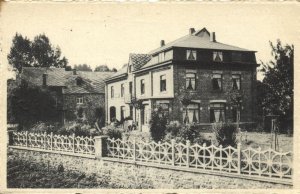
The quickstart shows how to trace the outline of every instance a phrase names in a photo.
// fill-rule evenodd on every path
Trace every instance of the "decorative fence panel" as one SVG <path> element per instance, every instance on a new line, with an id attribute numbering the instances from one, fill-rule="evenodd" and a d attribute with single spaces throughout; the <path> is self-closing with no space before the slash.
<path id="1" fill-rule="evenodd" d="M 206 146 L 206 144 L 200 145 L 196 144 L 190 145 L 189 141 L 185 144 L 172 142 L 170 143 L 162 143 L 135 141 L 122 140 L 118 139 L 117 140 L 107 138 L 107 157 L 130 160 L 135 162 L 139 162 L 159 164 L 177 167 L 185 167 L 189 169 L 198 169 L 216 172 L 222 172 L 228 174 L 234 174 L 252 177 L 259 177 L 263 179 L 284 180 L 291 181 L 292 177 L 292 153 L 290 152 L 282 153 L 271 150 L 265 150 L 249 148 L 242 150 L 239 144 L 236 148 L 230 146 L 225 148 L 221 146 L 218 147 L 214 145 Z"/>
<path id="2" fill-rule="evenodd" d="M 13 146 L 25 147 L 29 148 L 33 148 L 52 151 L 56 151 L 68 153 L 73 153 L 89 155 L 95 155 L 95 142 L 94 138 L 90 137 L 81 137 L 72 135 L 72 136 L 57 135 L 42 133 L 15 132 L 12 133 Z"/>

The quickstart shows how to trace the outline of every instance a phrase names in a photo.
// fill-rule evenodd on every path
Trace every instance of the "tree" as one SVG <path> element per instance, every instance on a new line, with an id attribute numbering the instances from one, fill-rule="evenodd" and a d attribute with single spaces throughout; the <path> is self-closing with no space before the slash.
<path id="1" fill-rule="evenodd" d="M 97 72 L 109 72 L 110 70 L 107 65 L 100 65 L 96 67 L 94 71 Z"/>
<path id="2" fill-rule="evenodd" d="M 151 115 L 150 126 L 150 132 L 152 139 L 156 142 L 163 140 L 166 134 L 166 131 L 167 119 L 162 112 L 162 111 L 161 107 L 159 107 L 153 111 Z"/>
<path id="3" fill-rule="evenodd" d="M 244 96 L 244 91 L 242 90 L 236 90 L 232 89 L 227 92 L 227 96 L 229 97 L 229 104 L 236 109 L 237 113 L 236 111 L 236 119 L 235 117 L 236 123 L 236 129 L 239 130 L 240 120 L 240 116 L 241 106 L 242 100 Z"/>
<path id="4" fill-rule="evenodd" d="M 49 38 L 44 34 L 36 36 L 33 41 L 29 40 L 27 37 L 23 37 L 22 35 L 17 33 L 13 39 L 9 55 L 7 56 L 9 64 L 20 73 L 23 67 L 60 67 L 62 68 L 66 66 L 68 62 L 66 58 L 61 56 L 61 51 L 59 47 L 54 47 L 50 42 Z"/>
<path id="5" fill-rule="evenodd" d="M 89 65 L 85 64 L 77 64 L 79 65 L 74 65 L 74 69 L 78 70 L 79 71 L 92 71 L 92 69 Z"/>
<path id="6" fill-rule="evenodd" d="M 33 124 L 39 121 L 57 121 L 58 117 L 57 118 L 58 113 L 56 107 L 56 101 L 54 97 L 54 94 L 45 88 L 35 86 L 31 86 L 25 81 L 21 81 L 21 83 L 10 84 L 8 91 L 7 99 L 8 103 L 8 121 L 18 123 L 20 127 L 28 127 Z"/>
<path id="7" fill-rule="evenodd" d="M 267 114 L 279 115 L 279 123 L 281 131 L 293 130 L 293 91 L 294 85 L 293 81 L 294 61 L 294 45 L 287 45 L 283 46 L 280 40 L 277 40 L 277 44 L 275 46 L 271 41 L 270 44 L 272 50 L 271 55 L 275 58 L 268 63 L 263 63 L 261 71 L 263 72 L 265 77 L 262 82 L 264 85 L 265 90 L 264 93 L 264 97 L 262 101 L 262 106 L 265 110 Z"/>

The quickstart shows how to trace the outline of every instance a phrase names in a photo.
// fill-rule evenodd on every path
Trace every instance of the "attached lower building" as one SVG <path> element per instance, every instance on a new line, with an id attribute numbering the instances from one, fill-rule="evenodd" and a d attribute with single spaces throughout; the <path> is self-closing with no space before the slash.
<path id="1" fill-rule="evenodd" d="M 164 115 L 168 118 L 168 122 L 176 121 L 180 123 L 193 123 L 198 125 L 202 128 L 210 128 L 212 123 L 225 122 L 239 122 L 242 124 L 253 124 L 255 120 L 256 88 L 256 69 L 258 65 L 256 62 L 255 51 L 244 49 L 234 46 L 227 45 L 216 41 L 215 33 L 210 33 L 204 28 L 196 32 L 192 27 L 186 36 L 180 38 L 167 44 L 162 39 L 160 47 L 146 54 L 130 54 L 128 65 L 124 66 L 121 70 L 105 80 L 106 84 L 106 99 L 107 123 L 115 119 L 120 120 L 130 117 L 136 122 L 141 130 L 148 131 L 151 117 L 151 112 L 160 106 Z M 238 103 L 233 99 L 238 95 Z"/>

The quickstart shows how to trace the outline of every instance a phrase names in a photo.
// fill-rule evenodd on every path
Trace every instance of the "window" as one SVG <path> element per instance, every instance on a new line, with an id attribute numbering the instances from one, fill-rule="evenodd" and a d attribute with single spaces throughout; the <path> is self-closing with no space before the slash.
<path id="1" fill-rule="evenodd" d="M 79 104 L 83 104 L 83 97 L 77 97 L 76 99 L 76 103 Z"/>
<path id="2" fill-rule="evenodd" d="M 124 97 L 124 84 L 121 84 L 121 97 Z"/>
<path id="3" fill-rule="evenodd" d="M 132 65 L 129 65 L 129 73 L 133 72 L 132 71 Z"/>
<path id="4" fill-rule="evenodd" d="M 160 90 L 161 92 L 166 91 L 166 75 L 161 75 L 160 78 Z"/>
<path id="5" fill-rule="evenodd" d="M 196 60 L 197 59 L 196 50 L 187 50 L 186 55 L 186 59 L 189 60 Z"/>
<path id="6" fill-rule="evenodd" d="M 242 53 L 238 52 L 232 52 L 232 61 L 238 61 L 238 62 L 242 61 Z"/>
<path id="7" fill-rule="evenodd" d="M 121 106 L 121 120 L 122 122 L 125 118 L 126 114 L 125 106 Z"/>
<path id="8" fill-rule="evenodd" d="M 241 76 L 239 75 L 232 75 L 232 86 L 233 90 L 240 90 L 241 80 Z"/>
<path id="9" fill-rule="evenodd" d="M 225 103 L 214 103 L 210 104 L 210 122 L 212 123 L 225 122 Z"/>
<path id="10" fill-rule="evenodd" d="M 166 117 L 168 122 L 169 122 L 169 103 L 160 103 L 158 104 L 161 109 L 161 111 L 164 117 Z"/>
<path id="11" fill-rule="evenodd" d="M 140 81 L 140 86 L 141 94 L 142 96 L 145 92 L 145 80 L 143 79 L 141 80 Z"/>
<path id="12" fill-rule="evenodd" d="M 130 117 L 133 118 L 133 106 L 130 106 Z"/>
<path id="13" fill-rule="evenodd" d="M 166 61 L 165 60 L 165 54 L 166 53 L 163 52 L 159 53 L 158 58 L 158 62 Z"/>
<path id="14" fill-rule="evenodd" d="M 223 53 L 218 51 L 214 51 L 216 52 L 213 52 L 213 61 L 220 62 L 224 61 L 223 60 Z"/>
<path id="15" fill-rule="evenodd" d="M 222 75 L 220 74 L 213 74 L 212 84 L 213 88 L 213 90 L 222 90 Z"/>
<path id="16" fill-rule="evenodd" d="M 129 93 L 132 94 L 132 82 L 129 82 Z"/>
<path id="17" fill-rule="evenodd" d="M 114 88 L 115 87 L 111 86 L 111 98 L 114 98 Z"/>
<path id="18" fill-rule="evenodd" d="M 200 121 L 200 115 L 199 108 L 199 104 L 190 104 L 185 108 L 183 110 L 183 121 L 185 124 L 190 123 L 199 123 Z"/>
<path id="19" fill-rule="evenodd" d="M 189 90 L 194 90 L 196 89 L 195 85 L 196 81 L 196 74 L 194 73 L 186 73 L 186 89 Z"/>
<path id="20" fill-rule="evenodd" d="M 240 121 L 240 116 L 241 112 L 240 109 L 239 111 L 237 107 L 233 107 L 232 112 L 232 121 L 235 122 Z"/>

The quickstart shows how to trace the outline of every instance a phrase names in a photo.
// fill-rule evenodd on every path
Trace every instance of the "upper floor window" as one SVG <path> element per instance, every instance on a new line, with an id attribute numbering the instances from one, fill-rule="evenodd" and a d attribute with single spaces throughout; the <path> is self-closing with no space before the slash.
<path id="1" fill-rule="evenodd" d="M 232 86 L 233 90 L 240 90 L 241 84 L 241 75 L 232 75 Z"/>
<path id="2" fill-rule="evenodd" d="M 145 80 L 143 79 L 141 80 L 140 81 L 140 86 L 141 94 L 142 96 L 145 92 Z"/>
<path id="3" fill-rule="evenodd" d="M 195 90 L 196 88 L 196 84 L 195 86 L 196 80 L 196 74 L 194 73 L 188 73 L 187 71 L 186 76 L 186 89 L 189 90 Z"/>
<path id="4" fill-rule="evenodd" d="M 114 98 L 114 88 L 115 87 L 111 86 L 111 98 Z"/>
<path id="5" fill-rule="evenodd" d="M 129 65 L 128 69 L 129 67 L 129 73 L 133 72 L 132 71 L 132 65 Z"/>
<path id="6" fill-rule="evenodd" d="M 219 51 L 215 51 L 214 53 L 213 51 L 213 61 L 220 62 L 224 61 L 223 60 L 223 53 Z"/>
<path id="7" fill-rule="evenodd" d="M 184 107 L 183 114 L 183 121 L 185 124 L 188 123 L 199 123 L 200 119 L 199 104 L 189 104 L 185 109 Z"/>
<path id="8" fill-rule="evenodd" d="M 166 91 L 166 75 L 161 75 L 160 78 L 160 90 L 161 92 Z"/>
<path id="9" fill-rule="evenodd" d="M 214 90 L 222 90 L 222 75 L 220 74 L 213 74 L 212 85 Z"/>
<path id="10" fill-rule="evenodd" d="M 77 97 L 76 99 L 76 103 L 79 104 L 83 104 L 83 97 Z"/>
<path id="11" fill-rule="evenodd" d="M 212 123 L 225 122 L 225 103 L 214 103 L 210 104 L 210 122 Z"/>
<path id="12" fill-rule="evenodd" d="M 238 52 L 232 52 L 232 61 L 242 61 L 242 53 Z"/>
<path id="13" fill-rule="evenodd" d="M 166 61 L 165 60 L 165 54 L 166 53 L 163 52 L 159 53 L 158 58 L 158 62 Z"/>
<path id="14" fill-rule="evenodd" d="M 196 60 L 197 59 L 197 55 L 196 50 L 187 50 L 186 53 L 186 59 L 189 60 Z"/>
<path id="15" fill-rule="evenodd" d="M 124 84 L 121 84 L 121 97 L 125 96 L 124 95 Z"/>

